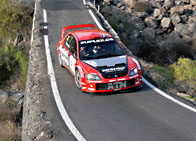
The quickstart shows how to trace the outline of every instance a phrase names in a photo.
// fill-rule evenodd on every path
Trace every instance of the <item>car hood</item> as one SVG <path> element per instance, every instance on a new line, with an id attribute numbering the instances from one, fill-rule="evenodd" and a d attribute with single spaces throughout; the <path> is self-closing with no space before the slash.
<path id="1" fill-rule="evenodd" d="M 104 78 L 113 78 L 125 76 L 128 72 L 128 65 L 127 56 L 125 55 L 121 56 L 113 57 L 97 59 L 88 60 L 84 60 L 83 62 L 94 68 L 101 73 Z"/>

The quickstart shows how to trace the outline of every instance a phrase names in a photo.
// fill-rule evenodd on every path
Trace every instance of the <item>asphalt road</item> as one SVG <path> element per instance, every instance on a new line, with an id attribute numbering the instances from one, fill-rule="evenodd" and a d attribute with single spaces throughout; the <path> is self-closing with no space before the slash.
<path id="1" fill-rule="evenodd" d="M 42 0 L 41 5 L 44 10 L 46 8 L 47 14 L 49 34 L 48 34 L 53 65 L 57 83 L 61 98 L 66 109 L 73 122 L 82 135 L 89 141 L 158 141 L 156 140 L 163 141 L 196 141 L 196 113 L 188 110 L 163 97 L 145 85 L 141 90 L 137 91 L 126 92 L 109 95 L 98 95 L 84 94 L 75 86 L 73 77 L 69 71 L 59 66 L 56 51 L 57 43 L 61 36 L 61 29 L 66 26 L 91 23 L 95 24 L 89 13 L 87 8 L 83 4 L 83 0 Z M 56 111 L 59 116 L 61 115 Z"/>

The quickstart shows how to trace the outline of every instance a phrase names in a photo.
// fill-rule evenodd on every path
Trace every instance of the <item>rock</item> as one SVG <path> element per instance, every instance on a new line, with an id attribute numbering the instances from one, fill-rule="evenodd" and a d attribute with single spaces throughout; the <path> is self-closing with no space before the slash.
<path id="1" fill-rule="evenodd" d="M 0 104 L 3 103 L 5 103 L 8 97 L 8 93 L 4 91 L 0 90 Z"/>
<path id="2" fill-rule="evenodd" d="M 160 35 L 159 34 L 156 38 L 156 42 L 160 42 L 163 41 L 163 37 Z"/>
<path id="3" fill-rule="evenodd" d="M 155 30 L 157 36 L 158 35 L 159 35 L 163 33 L 164 31 L 162 29 L 158 28 Z"/>
<path id="4" fill-rule="evenodd" d="M 182 0 L 182 2 L 186 3 L 190 3 L 190 0 Z"/>
<path id="5" fill-rule="evenodd" d="M 172 14 L 171 21 L 172 19 L 172 24 L 175 25 L 177 25 L 181 20 L 179 15 L 178 14 L 174 14 L 173 16 Z"/>
<path id="6" fill-rule="evenodd" d="M 150 79 L 152 79 L 152 77 L 149 71 L 144 71 L 143 74 L 144 76 Z"/>
<path id="7" fill-rule="evenodd" d="M 153 39 L 155 38 L 155 29 L 151 27 L 147 27 L 143 30 L 142 35 L 144 37 L 145 37 Z"/>
<path id="8" fill-rule="evenodd" d="M 184 2 L 180 0 L 177 1 L 177 0 L 175 1 L 175 5 L 184 5 Z"/>
<path id="9" fill-rule="evenodd" d="M 170 7 L 174 6 L 174 0 L 165 0 L 164 3 L 164 7 L 170 8 Z"/>
<path id="10" fill-rule="evenodd" d="M 160 9 L 156 8 L 157 9 L 154 9 L 153 17 L 155 17 L 155 18 L 159 16 L 160 14 L 161 16 L 161 12 Z"/>
<path id="11" fill-rule="evenodd" d="M 157 18 L 157 20 L 162 20 L 163 16 L 161 15 L 160 14 Z"/>
<path id="12" fill-rule="evenodd" d="M 145 18 L 149 15 L 148 14 L 145 10 L 144 12 L 135 12 L 135 15 L 140 18 Z"/>
<path id="13" fill-rule="evenodd" d="M 139 31 L 140 29 L 140 33 L 145 27 L 145 24 L 142 22 L 138 22 L 136 23 L 135 24 L 136 27 Z"/>
<path id="14" fill-rule="evenodd" d="M 183 23 L 187 23 L 188 22 L 188 18 L 187 15 L 183 15 L 182 14 L 181 19 Z"/>
<path id="15" fill-rule="evenodd" d="M 121 1 L 119 0 L 112 0 L 113 4 L 115 5 L 119 3 Z"/>
<path id="16" fill-rule="evenodd" d="M 20 99 L 24 97 L 24 93 L 18 92 L 9 92 L 9 98 L 13 99 L 15 101 L 19 102 Z"/>
<path id="17" fill-rule="evenodd" d="M 126 6 L 121 6 L 120 8 L 121 10 L 125 10 L 126 8 Z"/>
<path id="18" fill-rule="evenodd" d="M 181 40 L 179 33 L 176 31 L 171 32 L 168 36 L 169 40 L 174 41 L 172 42 L 179 40 Z"/>
<path id="19" fill-rule="evenodd" d="M 157 26 L 157 22 L 158 24 L 157 20 L 152 17 L 147 17 L 147 19 L 146 17 L 144 21 L 145 23 L 148 27 L 152 27 L 156 28 Z"/>
<path id="20" fill-rule="evenodd" d="M 120 2 L 115 5 L 119 8 L 123 6 L 124 5 Z"/>
<path id="21" fill-rule="evenodd" d="M 131 32 L 130 37 L 132 39 L 134 39 L 140 36 L 140 31 L 136 29 L 135 29 Z"/>
<path id="22" fill-rule="evenodd" d="M 196 5 L 196 0 L 190 0 L 191 5 Z"/>
<path id="23" fill-rule="evenodd" d="M 187 24 L 183 24 L 181 23 L 175 26 L 175 31 L 179 32 L 180 34 L 180 35 L 184 36 L 182 35 L 188 35 L 189 34 L 188 25 Z"/>
<path id="24" fill-rule="evenodd" d="M 166 15 L 167 12 L 165 8 L 161 7 L 163 8 L 160 9 L 161 15 Z"/>
<path id="25" fill-rule="evenodd" d="M 162 7 L 162 3 L 158 1 L 151 1 L 151 3 L 152 7 L 161 8 Z"/>
<path id="26" fill-rule="evenodd" d="M 168 28 L 171 24 L 171 19 L 166 17 L 165 17 L 161 20 L 161 26 L 164 28 Z"/>
<path id="27" fill-rule="evenodd" d="M 110 4 L 110 0 L 104 0 L 104 3 L 109 4 Z"/>
<path id="28" fill-rule="evenodd" d="M 175 7 L 171 7 L 170 10 L 170 14 L 173 15 L 174 13 L 183 14 L 184 12 L 184 6 L 173 6 Z"/>
<path id="29" fill-rule="evenodd" d="M 196 31 L 196 23 L 194 22 L 189 24 L 188 25 L 188 31 L 192 33 L 195 31 Z"/>

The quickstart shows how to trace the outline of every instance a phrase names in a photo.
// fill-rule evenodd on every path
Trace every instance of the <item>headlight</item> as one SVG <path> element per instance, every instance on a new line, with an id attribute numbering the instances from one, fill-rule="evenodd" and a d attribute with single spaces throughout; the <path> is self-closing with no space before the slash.
<path id="1" fill-rule="evenodd" d="M 135 68 L 131 70 L 129 76 L 132 76 L 137 74 L 138 72 L 137 68 Z"/>
<path id="2" fill-rule="evenodd" d="M 101 79 L 98 75 L 90 74 L 85 74 L 86 79 L 89 80 L 101 80 Z"/>

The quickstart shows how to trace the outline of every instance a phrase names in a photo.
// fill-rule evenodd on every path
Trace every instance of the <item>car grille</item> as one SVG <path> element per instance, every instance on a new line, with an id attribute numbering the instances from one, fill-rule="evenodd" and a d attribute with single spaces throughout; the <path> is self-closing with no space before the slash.
<path id="1" fill-rule="evenodd" d="M 105 78 L 116 78 L 126 76 L 128 72 L 122 72 L 118 73 L 107 73 L 101 75 Z"/>
<path id="2" fill-rule="evenodd" d="M 108 83 L 97 83 L 96 86 L 96 90 L 109 90 L 108 87 Z M 135 84 L 135 79 L 129 79 L 131 80 L 126 80 L 126 85 L 127 83 L 126 87 L 129 87 Z M 113 83 L 114 83 L 114 82 L 113 81 Z"/>

